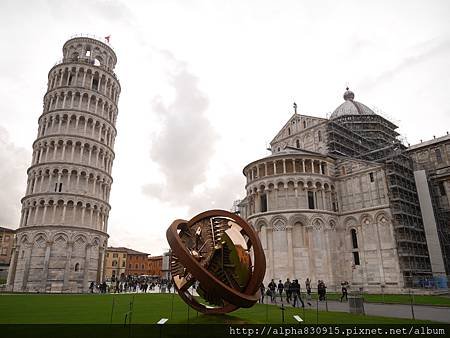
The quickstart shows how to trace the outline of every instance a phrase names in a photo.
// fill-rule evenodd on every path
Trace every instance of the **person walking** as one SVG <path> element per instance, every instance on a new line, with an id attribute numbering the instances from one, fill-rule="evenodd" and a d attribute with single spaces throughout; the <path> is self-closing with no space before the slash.
<path id="1" fill-rule="evenodd" d="M 345 296 L 345 300 L 348 301 L 348 283 L 349 282 L 345 281 L 341 283 L 342 289 L 341 287 L 342 292 L 341 299 L 340 297 L 340 302 L 342 302 L 342 300 Z"/>
<path id="2" fill-rule="evenodd" d="M 282 303 L 283 301 L 283 293 L 284 285 L 280 279 L 277 287 L 278 291 L 278 292 L 280 296 L 281 300 Z"/>
<path id="3" fill-rule="evenodd" d="M 260 288 L 261 297 L 259 301 L 262 304 L 264 304 L 265 291 L 265 287 L 263 283 L 261 283 Z"/>
<path id="4" fill-rule="evenodd" d="M 268 287 L 270 291 L 271 302 L 273 303 L 275 302 L 276 304 L 276 285 L 273 279 L 272 279 L 268 286 Z"/>
<path id="5" fill-rule="evenodd" d="M 286 295 L 286 300 L 289 304 L 291 301 L 291 296 L 290 287 L 291 283 L 289 278 L 287 278 L 286 282 L 284 284 L 284 288 Z"/>
<path id="6" fill-rule="evenodd" d="M 319 280 L 318 285 L 318 289 L 319 301 L 324 301 L 326 296 L 326 288 L 325 283 L 321 280 Z"/>
<path id="7" fill-rule="evenodd" d="M 292 299 L 293 297 L 293 302 L 292 306 L 295 308 L 298 302 L 297 301 L 301 302 L 302 306 L 303 309 L 304 307 L 304 303 L 301 297 L 300 288 L 300 284 L 299 284 L 297 279 L 292 281 L 290 288 L 291 292 Z"/>
<path id="8" fill-rule="evenodd" d="M 312 298 L 311 293 L 312 291 L 311 286 L 311 282 L 309 278 L 307 278 L 305 283 L 306 289 L 306 297 L 307 303 L 310 307 L 311 306 L 311 302 Z"/>

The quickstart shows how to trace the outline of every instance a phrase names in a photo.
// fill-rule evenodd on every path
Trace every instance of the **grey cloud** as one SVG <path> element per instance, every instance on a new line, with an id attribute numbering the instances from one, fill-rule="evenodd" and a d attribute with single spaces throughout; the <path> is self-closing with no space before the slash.
<path id="1" fill-rule="evenodd" d="M 143 193 L 167 202 L 181 203 L 186 201 L 186 197 L 193 193 L 195 186 L 205 181 L 209 162 L 214 152 L 214 147 L 217 135 L 205 114 L 208 106 L 208 98 L 198 87 L 198 79 L 187 69 L 187 65 L 173 57 L 169 52 L 162 52 L 170 68 L 168 75 L 169 81 L 175 92 L 174 100 L 167 107 L 158 97 L 154 99 L 153 110 L 158 113 L 162 121 L 160 133 L 153 138 L 150 153 L 151 158 L 158 164 L 165 177 L 165 183 L 148 184 L 143 187 Z"/>
<path id="2" fill-rule="evenodd" d="M 244 188 L 245 184 L 244 177 L 239 170 L 235 173 L 220 177 L 218 185 L 212 188 L 207 189 L 202 193 L 190 197 L 189 204 L 189 214 L 194 215 L 206 210 L 207 209 L 223 209 L 227 210 L 231 209 L 232 205 L 235 200 L 243 198 L 245 194 Z"/>
<path id="3" fill-rule="evenodd" d="M 10 141 L 8 133 L 4 128 L 0 126 L 0 183 L 2 187 L 0 197 L 0 225 L 10 227 L 16 227 L 20 216 L 20 199 L 24 196 L 26 181 L 26 169 L 30 156 L 29 152 L 22 148 L 18 147 Z"/>

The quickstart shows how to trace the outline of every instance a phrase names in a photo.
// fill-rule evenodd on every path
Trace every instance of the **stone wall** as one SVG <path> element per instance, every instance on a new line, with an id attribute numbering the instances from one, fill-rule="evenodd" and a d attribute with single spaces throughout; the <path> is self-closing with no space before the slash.
<path id="1" fill-rule="evenodd" d="M 10 266 L 15 278 L 8 281 L 12 286 L 11 291 L 20 292 L 87 292 L 90 282 L 97 282 L 103 269 L 104 253 L 107 241 L 107 237 L 104 233 L 85 230 L 81 228 L 77 229 L 73 227 L 60 227 L 56 232 L 52 229 L 45 227 L 37 227 L 23 231 L 18 231 L 16 244 Z"/>

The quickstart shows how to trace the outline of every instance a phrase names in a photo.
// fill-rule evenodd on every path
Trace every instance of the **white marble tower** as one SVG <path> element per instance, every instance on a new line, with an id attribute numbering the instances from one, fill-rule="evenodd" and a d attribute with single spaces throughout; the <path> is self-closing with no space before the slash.
<path id="1" fill-rule="evenodd" d="M 109 196 L 112 182 L 111 171 L 114 158 L 115 126 L 118 111 L 117 104 L 121 88 L 114 71 L 117 59 L 115 53 L 108 44 L 89 37 L 74 37 L 63 45 L 63 58 L 48 72 L 48 88 L 44 98 L 43 111 L 38 121 L 38 133 L 33 145 L 32 163 L 27 172 L 28 176 L 26 193 L 22 201 L 22 212 L 7 283 L 11 291 L 66 292 L 82 292 L 88 289 L 90 282 L 102 281 L 104 256 L 108 237 Z"/>

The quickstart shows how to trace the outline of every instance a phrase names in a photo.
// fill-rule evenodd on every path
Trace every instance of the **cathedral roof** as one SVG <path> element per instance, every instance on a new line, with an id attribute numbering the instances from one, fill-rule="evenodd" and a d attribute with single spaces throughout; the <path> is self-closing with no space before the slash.
<path id="1" fill-rule="evenodd" d="M 331 115 L 329 119 L 332 119 L 346 115 L 376 115 L 370 108 L 363 104 L 354 100 L 355 94 L 347 88 L 347 89 L 343 96 L 345 102 L 338 106 Z"/>

